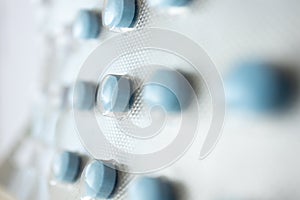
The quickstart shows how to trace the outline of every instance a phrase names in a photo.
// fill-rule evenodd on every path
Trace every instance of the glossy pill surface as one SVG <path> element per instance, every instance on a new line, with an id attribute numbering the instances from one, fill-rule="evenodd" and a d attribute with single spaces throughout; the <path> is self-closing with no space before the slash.
<path id="1" fill-rule="evenodd" d="M 86 194 L 85 195 L 92 198 L 109 198 L 112 194 L 116 186 L 117 178 L 117 172 L 116 170 L 105 165 L 100 161 L 94 161 L 88 165 L 85 171 L 84 178 L 85 190 Z"/>
<path id="2" fill-rule="evenodd" d="M 53 166 L 53 170 L 55 178 L 60 181 L 63 182 L 71 183 L 76 181 L 79 176 L 81 169 L 81 165 L 82 161 L 81 157 L 77 154 L 72 152 L 65 151 L 59 154 L 58 154 L 54 161 Z"/>
<path id="3" fill-rule="evenodd" d="M 134 23 L 136 17 L 137 11 L 137 5 L 135 0 L 107 0 L 103 14 L 103 25 L 112 28 L 117 27 L 121 28 L 132 27 Z"/>
<path id="4" fill-rule="evenodd" d="M 81 39 L 94 39 L 98 37 L 100 33 L 102 24 L 101 19 L 99 14 L 93 11 L 87 10 L 80 10 L 78 14 L 73 25 L 73 31 L 74 37 Z"/>
<path id="5" fill-rule="evenodd" d="M 170 7 L 182 7 L 187 5 L 190 1 L 191 0 L 148 0 L 150 6 L 154 7 L 158 7 L 159 9 L 159 7 L 163 8 Z"/>
<path id="6" fill-rule="evenodd" d="M 130 109 L 131 105 L 130 100 L 131 97 L 133 92 L 132 89 L 132 82 L 130 78 L 126 76 L 118 75 L 106 75 L 101 82 L 97 92 L 97 103 L 99 103 L 103 109 L 105 113 L 114 112 L 112 113 L 119 112 L 126 112 Z"/>
<path id="7" fill-rule="evenodd" d="M 143 92 L 143 99 L 149 107 L 157 106 L 161 106 L 163 108 L 168 112 L 179 112 L 187 107 L 191 101 L 193 89 L 183 75 L 176 71 L 168 70 L 157 70 L 150 79 L 149 82 L 144 85 Z"/>
<path id="8" fill-rule="evenodd" d="M 174 192 L 170 183 L 166 182 L 166 181 L 159 178 L 142 177 L 138 179 L 133 183 L 129 189 L 129 199 L 132 200 L 174 200 L 175 198 Z"/>

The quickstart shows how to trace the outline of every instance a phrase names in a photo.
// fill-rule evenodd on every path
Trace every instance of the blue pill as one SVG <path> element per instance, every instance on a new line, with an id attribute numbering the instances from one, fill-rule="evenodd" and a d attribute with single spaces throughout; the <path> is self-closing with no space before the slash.
<path id="1" fill-rule="evenodd" d="M 112 28 L 117 27 L 121 28 L 132 27 L 135 22 L 135 20 L 137 13 L 137 7 L 136 0 L 107 0 L 103 14 L 103 24 L 108 27 Z"/>
<path id="2" fill-rule="evenodd" d="M 86 196 L 93 198 L 109 198 L 113 193 L 115 189 L 117 181 L 117 171 L 114 169 L 105 165 L 100 161 L 94 161 L 88 165 L 85 171 L 84 179 L 85 183 L 85 188 Z"/>
<path id="3" fill-rule="evenodd" d="M 101 107 L 103 108 L 105 113 L 111 112 L 115 113 L 116 112 L 126 112 L 130 109 L 131 105 L 131 101 L 130 100 L 133 92 L 132 89 L 132 82 L 130 78 L 126 76 L 118 75 L 106 75 L 101 82 L 97 92 L 97 103 L 100 103 Z"/>
<path id="4" fill-rule="evenodd" d="M 156 84 L 148 84 L 144 86 L 143 97 L 143 98 L 147 105 L 151 106 L 149 107 L 159 106 L 163 107 L 166 111 L 171 112 L 177 112 L 181 111 L 181 109 L 180 104 L 176 96 L 171 90 L 166 87 Z"/>
<path id="5" fill-rule="evenodd" d="M 187 5 L 191 0 L 148 0 L 150 6 L 153 7 L 159 7 L 163 8 L 168 7 L 182 7 Z"/>
<path id="6" fill-rule="evenodd" d="M 88 110 L 92 109 L 95 104 L 96 92 L 96 90 L 97 86 L 93 83 L 85 81 L 80 81 L 75 84 L 73 98 L 73 107 L 79 110 Z"/>
<path id="7" fill-rule="evenodd" d="M 93 11 L 87 10 L 80 10 L 78 14 L 73 25 L 73 33 L 76 38 L 83 39 L 94 39 L 98 37 L 100 33 L 101 29 L 101 23 L 102 25 L 101 19 L 99 14 Z"/>
<path id="8" fill-rule="evenodd" d="M 170 183 L 160 178 L 141 177 L 133 183 L 129 189 L 129 199 L 132 200 L 174 200 L 175 196 L 174 191 Z"/>
<path id="9" fill-rule="evenodd" d="M 191 86 L 188 82 L 183 75 L 176 71 L 168 70 L 157 70 L 153 75 L 148 82 L 144 84 L 143 91 L 143 99 L 146 104 L 150 107 L 159 106 L 163 108 L 168 112 L 179 112 L 187 107 L 191 101 L 193 90 Z"/>
<path id="10" fill-rule="evenodd" d="M 72 183 L 76 181 L 78 179 L 81 169 L 81 165 L 82 161 L 81 157 L 78 154 L 71 152 L 66 151 L 61 153 L 55 158 L 53 165 L 53 169 L 54 175 L 56 179 L 62 182 Z"/>
<path id="11" fill-rule="evenodd" d="M 282 108 L 287 102 L 290 96 L 290 88 L 289 81 L 284 75 L 281 70 L 270 65 L 264 62 L 258 61 L 252 61 L 243 63 L 232 70 L 229 74 L 224 80 L 224 84 L 226 96 L 227 101 L 229 106 L 243 110 L 256 111 L 267 111 L 276 110 Z"/>

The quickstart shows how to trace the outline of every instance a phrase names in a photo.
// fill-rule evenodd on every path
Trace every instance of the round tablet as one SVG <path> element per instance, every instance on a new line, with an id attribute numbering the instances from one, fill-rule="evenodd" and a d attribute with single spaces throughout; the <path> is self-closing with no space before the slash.
<path id="1" fill-rule="evenodd" d="M 99 14 L 93 11 L 87 10 L 80 10 L 78 14 L 73 25 L 73 31 L 74 37 L 81 39 L 93 39 L 98 37 L 101 30 L 101 19 Z"/>
<path id="2" fill-rule="evenodd" d="M 252 61 L 250 62 L 246 62 L 239 65 L 231 71 L 228 75 L 224 80 L 224 84 L 227 102 L 229 106 L 240 109 L 244 110 L 261 111 L 265 111 L 272 110 L 280 108 L 285 105 L 290 95 L 290 87 L 289 82 L 287 78 L 282 72 L 282 71 L 264 62 L 256 61 Z"/>
<path id="3" fill-rule="evenodd" d="M 162 7 L 160 8 L 169 7 L 180 7 L 185 6 L 191 1 L 189 0 L 148 0 L 150 6 L 153 7 Z"/>
<path id="4" fill-rule="evenodd" d="M 116 170 L 105 165 L 100 161 L 93 161 L 93 162 L 89 164 L 86 168 L 84 176 L 85 191 L 85 195 L 88 197 L 95 198 L 109 198 L 112 194 L 116 186 L 117 178 L 117 172 Z"/>
<path id="5" fill-rule="evenodd" d="M 168 182 L 163 180 L 160 178 L 143 177 L 138 179 L 130 186 L 129 191 L 129 199 L 132 200 L 142 200 L 140 199 L 147 200 L 174 200 L 175 198 L 174 192 L 172 186 Z"/>
<path id="6" fill-rule="evenodd" d="M 148 82 L 144 84 L 143 91 L 143 99 L 146 104 L 150 107 L 156 106 L 160 106 L 169 112 L 179 112 L 187 107 L 191 101 L 192 95 L 193 90 L 189 83 L 182 74 L 176 71 L 168 70 L 157 70 L 153 75 Z"/>
<path id="7" fill-rule="evenodd" d="M 130 109 L 131 105 L 130 104 L 133 91 L 132 90 L 132 82 L 130 78 L 126 76 L 118 75 L 106 75 L 101 82 L 97 92 L 97 103 L 99 103 L 103 109 L 105 113 L 111 112 L 115 113 L 116 112 L 126 112 Z"/>
<path id="8" fill-rule="evenodd" d="M 165 87 L 158 84 L 148 84 L 144 86 L 143 97 L 144 100 L 148 106 L 152 107 L 156 106 L 160 106 L 164 108 L 166 111 L 171 112 L 177 112 L 181 111 L 180 103 L 179 102 L 175 94 L 169 89 Z"/>
<path id="9" fill-rule="evenodd" d="M 111 28 L 117 27 L 121 28 L 124 27 L 132 27 L 135 21 L 136 16 L 137 12 L 137 7 L 136 0 L 107 0 L 103 14 L 103 24 Z"/>
<path id="10" fill-rule="evenodd" d="M 54 175 L 56 179 L 62 182 L 66 182 L 71 183 L 76 181 L 79 176 L 81 168 L 82 159 L 81 158 L 78 154 L 71 152 L 65 151 L 57 155 L 53 163 L 53 169 Z"/>
<path id="11" fill-rule="evenodd" d="M 75 84 L 73 98 L 73 107 L 79 110 L 87 110 L 92 109 L 95 104 L 96 92 L 96 85 L 93 83 L 85 81 L 80 81 Z"/>

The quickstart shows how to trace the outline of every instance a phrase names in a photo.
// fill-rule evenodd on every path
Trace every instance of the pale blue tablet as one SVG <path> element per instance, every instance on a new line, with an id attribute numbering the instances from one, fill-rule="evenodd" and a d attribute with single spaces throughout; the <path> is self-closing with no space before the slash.
<path id="1" fill-rule="evenodd" d="M 175 194 L 173 188 L 170 183 L 160 178 L 141 177 L 143 178 L 140 178 L 134 182 L 133 183 L 129 189 L 129 199 L 132 200 L 175 200 Z"/>
<path id="2" fill-rule="evenodd" d="M 85 192 L 87 193 L 84 195 L 93 198 L 103 198 L 105 199 L 111 197 L 115 189 L 117 181 L 117 171 L 114 169 L 105 165 L 100 161 L 95 160 L 87 166 L 85 172 L 84 176 Z"/>
<path id="3" fill-rule="evenodd" d="M 161 69 L 163 70 L 157 70 L 152 76 L 148 82 L 144 84 L 143 91 L 143 99 L 146 104 L 150 107 L 159 106 L 163 108 L 168 112 L 179 112 L 182 110 L 186 109 L 189 105 L 193 96 L 193 91 L 192 87 L 189 82 L 180 72 L 173 70 Z"/>
<path id="4" fill-rule="evenodd" d="M 54 161 L 53 166 L 53 170 L 55 178 L 59 181 L 64 182 L 71 183 L 75 182 L 78 178 L 80 174 L 81 168 L 82 159 L 81 159 L 80 155 L 77 154 L 72 152 L 65 151 L 59 154 L 58 154 Z"/>
<path id="5" fill-rule="evenodd" d="M 87 10 L 80 10 L 78 14 L 73 25 L 73 33 L 76 38 L 83 39 L 93 39 L 98 38 L 98 37 L 100 33 L 102 24 L 101 19 L 101 15 L 93 11 Z"/>
<path id="6" fill-rule="evenodd" d="M 227 104 L 232 108 L 236 108 L 241 110 L 258 111 L 268 111 L 280 109 L 284 107 L 288 101 L 291 95 L 292 90 L 292 86 L 289 81 L 288 77 L 286 77 L 282 70 L 271 65 L 265 62 L 259 61 L 250 61 L 241 63 L 231 70 L 228 75 L 224 78 L 224 82 Z"/>
<path id="7" fill-rule="evenodd" d="M 126 76 L 109 74 L 110 75 L 105 76 L 101 82 L 98 88 L 97 95 L 97 102 L 101 105 L 105 112 L 126 112 L 130 109 L 131 105 L 131 101 L 130 100 L 133 94 L 132 87 L 132 81 L 130 78 Z"/>
<path id="8" fill-rule="evenodd" d="M 111 28 L 117 27 L 121 28 L 125 28 L 132 27 L 137 18 L 138 8 L 136 1 L 137 0 L 106 0 L 106 5 L 103 12 L 103 25 L 104 25 Z"/>
<path id="9" fill-rule="evenodd" d="M 73 105 L 75 109 L 82 110 L 89 110 L 93 108 L 95 104 L 96 95 L 96 91 L 97 87 L 94 83 L 86 81 L 77 81 L 74 88 L 73 101 Z"/>

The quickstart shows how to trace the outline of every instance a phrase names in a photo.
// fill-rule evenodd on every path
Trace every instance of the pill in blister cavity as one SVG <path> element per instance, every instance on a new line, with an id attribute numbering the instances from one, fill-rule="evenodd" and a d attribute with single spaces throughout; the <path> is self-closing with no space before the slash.
<path id="1" fill-rule="evenodd" d="M 113 193 L 116 186 L 117 178 L 117 171 L 114 169 L 105 165 L 100 161 L 96 160 L 92 162 L 87 166 L 84 174 L 85 194 L 86 197 L 97 198 L 107 198 L 111 197 Z"/>
<path id="2" fill-rule="evenodd" d="M 64 182 L 71 183 L 76 181 L 80 174 L 81 169 L 82 159 L 78 154 L 72 152 L 64 151 L 56 156 L 53 163 L 53 170 L 55 178 L 59 181 Z"/>
<path id="3" fill-rule="evenodd" d="M 144 95 L 143 97 L 146 103 L 151 106 L 155 106 L 157 105 L 161 106 L 165 109 L 170 112 L 177 112 L 181 110 L 179 101 L 178 100 L 176 96 L 171 90 L 166 87 L 156 84 L 148 84 L 144 86 Z"/>
<path id="4" fill-rule="evenodd" d="M 97 94 L 97 104 L 100 104 L 104 112 L 104 114 L 107 113 L 126 112 L 130 109 L 131 105 L 131 101 L 133 91 L 132 90 L 132 82 L 130 78 L 126 76 L 118 75 L 111 75 L 109 74 L 104 77 L 101 82 L 98 89 Z"/>
<path id="5" fill-rule="evenodd" d="M 153 75 L 148 82 L 144 84 L 143 91 L 143 100 L 149 107 L 160 106 L 169 112 L 179 112 L 187 107 L 191 101 L 192 95 L 193 90 L 189 83 L 182 74 L 176 71 L 168 70 L 157 70 Z"/>
<path id="6" fill-rule="evenodd" d="M 170 183 L 167 181 L 160 178 L 142 177 L 133 182 L 129 189 L 129 199 L 132 200 L 174 200 L 175 198 L 174 191 Z"/>
<path id="7" fill-rule="evenodd" d="M 101 16 L 96 12 L 88 10 L 80 10 L 74 22 L 73 27 L 73 33 L 74 37 L 81 39 L 94 39 L 98 37 L 100 33 L 101 29 L 102 22 L 101 21 Z"/>
<path id="8" fill-rule="evenodd" d="M 113 28 L 115 27 L 124 28 L 132 27 L 134 25 L 136 18 L 138 8 L 137 7 L 136 0 L 107 0 L 105 6 L 105 8 L 103 14 L 103 24 L 108 27 Z"/>
<path id="9" fill-rule="evenodd" d="M 237 108 L 242 110 L 257 111 L 268 111 L 282 108 L 287 102 L 290 96 L 291 86 L 289 83 L 289 79 L 284 75 L 283 71 L 267 63 L 259 61 L 252 61 L 248 62 L 245 62 L 232 69 L 232 70 L 225 79 L 225 90 L 227 102 L 230 107 Z"/>
<path id="10" fill-rule="evenodd" d="M 87 110 L 92 109 L 95 104 L 96 94 L 96 86 L 94 83 L 85 81 L 80 81 L 76 83 L 74 88 L 73 101 L 74 108 L 80 110 Z"/>
<path id="11" fill-rule="evenodd" d="M 186 5 L 191 1 L 189 0 L 148 0 L 150 6 L 153 7 L 163 7 L 161 8 L 170 7 L 181 7 Z"/>

